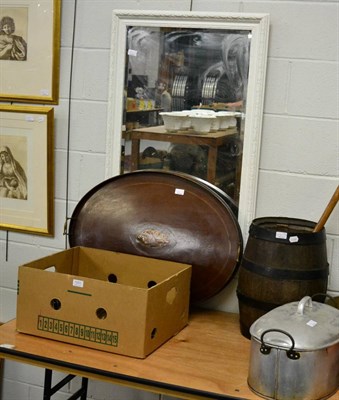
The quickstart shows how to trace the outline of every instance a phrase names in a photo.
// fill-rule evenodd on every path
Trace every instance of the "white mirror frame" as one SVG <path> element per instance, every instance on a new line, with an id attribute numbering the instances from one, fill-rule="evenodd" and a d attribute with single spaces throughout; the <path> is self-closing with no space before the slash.
<path id="1" fill-rule="evenodd" d="M 120 174 L 121 156 L 121 139 L 123 119 L 123 96 L 124 86 L 127 28 L 131 26 L 154 27 L 178 27 L 182 28 L 248 30 L 252 33 L 247 94 L 246 115 L 243 150 L 238 221 L 245 241 L 246 240 L 249 227 L 255 215 L 261 138 L 268 41 L 269 27 L 269 14 L 228 13 L 183 12 L 113 10 L 109 88 L 107 132 L 106 141 L 106 167 L 105 172 L 106 179 Z"/>

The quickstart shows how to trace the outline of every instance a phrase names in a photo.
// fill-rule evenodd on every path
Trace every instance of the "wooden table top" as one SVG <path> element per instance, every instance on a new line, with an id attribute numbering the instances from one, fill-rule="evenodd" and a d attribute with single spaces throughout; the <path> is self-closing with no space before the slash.
<path id="1" fill-rule="evenodd" d="M 249 362 L 250 342 L 240 334 L 238 315 L 216 311 L 199 310 L 190 313 L 189 325 L 145 359 L 138 359 L 114 354 L 24 334 L 16 332 L 15 320 L 9 322 L 0 327 L 0 357 L 77 375 L 159 393 L 171 395 L 185 399 L 245 399 L 254 400 L 260 398 L 251 391 L 247 384 L 247 378 Z M 339 400 L 339 392 L 331 398 Z"/>
<path id="2" fill-rule="evenodd" d="M 226 130 L 206 133 L 203 134 L 194 132 L 192 129 L 188 130 L 184 130 L 175 132 L 167 132 L 163 124 L 158 126 L 156 126 L 141 128 L 136 128 L 131 131 L 132 138 L 135 138 L 139 136 L 143 139 L 154 138 L 165 140 L 166 136 L 169 138 L 173 139 L 179 136 L 186 137 L 196 137 L 205 140 L 217 139 L 224 138 L 228 136 L 233 135 L 237 133 L 237 127 L 231 127 Z"/>

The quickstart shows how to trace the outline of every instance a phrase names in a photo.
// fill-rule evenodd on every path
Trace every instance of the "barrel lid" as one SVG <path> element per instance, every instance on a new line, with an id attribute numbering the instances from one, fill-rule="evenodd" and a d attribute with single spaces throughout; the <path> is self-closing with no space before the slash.
<path id="1" fill-rule="evenodd" d="M 310 296 L 306 296 L 298 302 L 287 303 L 272 310 L 255 321 L 250 328 L 250 333 L 253 338 L 269 346 L 279 348 L 290 349 L 293 343 L 294 350 L 309 351 L 321 349 L 339 343 L 339 310 L 329 305 L 313 301 Z"/>
<path id="2" fill-rule="evenodd" d="M 78 203 L 71 217 L 69 228 L 69 246 L 85 246 L 185 263 L 192 265 L 191 302 L 203 301 L 215 295 L 229 283 L 239 265 L 243 245 L 241 232 L 237 219 L 225 198 L 208 184 L 181 173 L 155 170 L 142 170 L 113 177 L 101 183 L 88 192 Z"/>

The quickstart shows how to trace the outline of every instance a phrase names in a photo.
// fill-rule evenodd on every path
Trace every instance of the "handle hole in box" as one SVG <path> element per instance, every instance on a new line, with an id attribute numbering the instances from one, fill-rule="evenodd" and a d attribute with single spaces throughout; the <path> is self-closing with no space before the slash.
<path id="1" fill-rule="evenodd" d="M 151 339 L 154 339 L 157 333 L 157 330 L 158 329 L 154 328 L 151 333 Z"/>
<path id="2" fill-rule="evenodd" d="M 113 283 L 117 283 L 118 279 L 116 275 L 112 273 L 110 275 L 109 273 L 108 280 L 109 282 Z"/>
<path id="3" fill-rule="evenodd" d="M 102 320 L 107 318 L 107 311 L 103 308 L 99 308 L 96 310 L 96 314 L 99 319 L 103 319 Z"/>
<path id="4" fill-rule="evenodd" d="M 61 307 L 61 303 L 59 299 L 55 298 L 53 298 L 50 303 L 51 307 L 55 310 L 59 310 Z"/>

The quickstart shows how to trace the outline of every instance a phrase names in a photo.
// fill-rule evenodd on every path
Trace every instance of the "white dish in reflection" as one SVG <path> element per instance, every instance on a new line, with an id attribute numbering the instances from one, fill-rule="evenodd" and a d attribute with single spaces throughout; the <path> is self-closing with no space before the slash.
<path id="1" fill-rule="evenodd" d="M 241 115 L 240 113 L 228 111 L 218 111 L 220 112 L 216 112 L 217 119 L 220 121 L 219 128 L 220 130 L 224 130 L 231 127 L 235 127 L 237 125 L 236 116 Z"/>
<path id="2" fill-rule="evenodd" d="M 190 115 L 190 116 L 192 127 L 195 133 L 204 134 L 211 132 L 213 124 L 214 123 L 215 123 L 217 119 L 214 115 L 210 115 L 206 113 L 205 115 L 201 114 L 194 113 Z"/>
<path id="3" fill-rule="evenodd" d="M 158 114 L 162 117 L 166 131 L 170 133 L 176 132 L 182 129 L 187 129 L 184 124 L 187 124 L 188 116 L 188 115 L 180 111 L 176 112 L 161 112 Z"/>
<path id="4" fill-rule="evenodd" d="M 199 109 L 194 109 L 193 111 L 192 109 L 190 115 L 194 117 L 195 116 L 199 116 L 203 117 L 206 116 L 213 117 L 213 119 L 211 123 L 210 132 L 215 132 L 219 130 L 220 128 L 220 119 L 215 117 L 217 113 L 213 110 Z"/>

